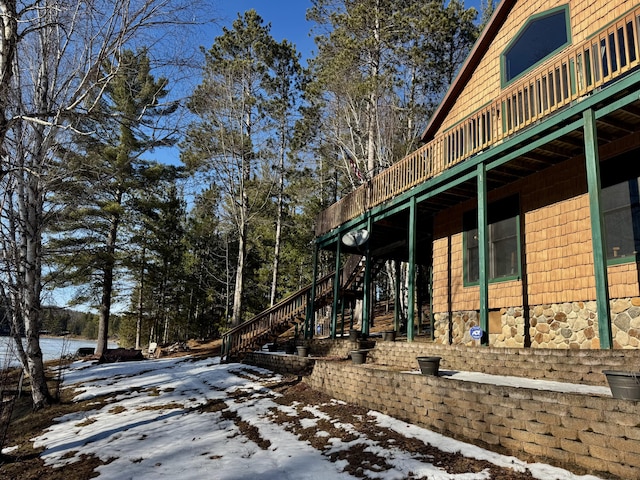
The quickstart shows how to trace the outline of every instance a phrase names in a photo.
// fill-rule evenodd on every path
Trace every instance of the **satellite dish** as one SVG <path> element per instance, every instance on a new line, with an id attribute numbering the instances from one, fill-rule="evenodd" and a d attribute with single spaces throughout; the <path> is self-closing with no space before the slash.
<path id="1" fill-rule="evenodd" d="M 363 245 L 368 240 L 369 236 L 369 232 L 365 229 L 361 229 L 346 233 L 342 238 L 342 242 L 348 247 L 357 247 Z"/>

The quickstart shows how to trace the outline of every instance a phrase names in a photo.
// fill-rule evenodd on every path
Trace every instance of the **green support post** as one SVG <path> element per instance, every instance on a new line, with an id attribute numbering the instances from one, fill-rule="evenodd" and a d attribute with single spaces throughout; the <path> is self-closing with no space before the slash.
<path id="1" fill-rule="evenodd" d="M 366 244 L 366 250 L 365 275 L 363 289 L 362 327 L 362 334 L 366 336 L 369 334 L 369 326 L 371 303 L 371 249 L 370 247 L 372 235 L 371 228 L 372 230 L 372 220 L 370 216 L 368 219 L 367 225 L 369 233 L 369 239 Z"/>
<path id="2" fill-rule="evenodd" d="M 401 280 L 401 274 L 400 263 L 396 260 L 394 263 L 395 276 L 394 297 L 394 328 L 398 333 L 400 329 L 400 310 L 401 306 L 400 299 L 401 290 L 400 286 Z"/>
<path id="3" fill-rule="evenodd" d="M 407 323 L 407 341 L 414 341 L 414 327 L 415 305 L 415 280 L 416 268 L 415 264 L 416 242 L 416 230 L 417 212 L 416 199 L 415 196 L 411 198 L 409 214 L 409 243 L 408 274 Z"/>
<path id="4" fill-rule="evenodd" d="M 341 239 L 338 238 L 336 247 L 335 270 L 333 288 L 333 297 L 331 317 L 330 337 L 334 339 L 336 338 L 337 322 L 340 288 L 340 281 L 341 277 L 340 273 L 341 263 Z"/>
<path id="5" fill-rule="evenodd" d="M 600 201 L 601 188 L 600 179 L 600 171 L 595 113 L 591 108 L 583 112 L 584 130 L 585 156 L 591 223 L 596 291 L 598 328 L 601 349 L 612 349 L 613 345 L 610 321 L 610 306 L 608 282 L 606 250 L 604 224 Z"/>
<path id="6" fill-rule="evenodd" d="M 304 329 L 304 339 L 310 339 L 313 337 L 314 325 L 314 310 L 316 287 L 316 281 L 318 266 L 318 257 L 319 249 L 316 243 L 314 254 L 313 265 L 313 276 L 311 288 L 307 304 Z"/>
<path id="7" fill-rule="evenodd" d="M 478 226 L 479 280 L 480 306 L 479 315 L 480 327 L 484 333 L 481 342 L 482 345 L 488 345 L 488 305 L 489 301 L 488 288 L 488 262 L 489 258 L 488 251 L 488 239 L 487 198 L 486 175 L 486 166 L 482 163 L 477 166 L 477 183 L 478 197 L 477 201 L 478 205 Z"/>

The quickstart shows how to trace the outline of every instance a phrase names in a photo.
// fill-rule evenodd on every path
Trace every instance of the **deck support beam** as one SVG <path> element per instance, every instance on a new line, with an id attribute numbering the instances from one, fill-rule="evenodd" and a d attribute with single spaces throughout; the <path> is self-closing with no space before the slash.
<path id="1" fill-rule="evenodd" d="M 610 305 L 608 281 L 604 223 L 602 214 L 600 198 L 601 194 L 600 170 L 595 113 L 593 109 L 583 111 L 585 155 L 592 237 L 594 267 L 596 291 L 597 315 L 600 345 L 601 349 L 613 349 L 610 314 Z"/>
<path id="2" fill-rule="evenodd" d="M 365 263 L 365 272 L 363 290 L 362 324 L 361 329 L 363 335 L 365 336 L 369 335 L 371 308 L 371 295 L 372 291 L 371 284 L 371 269 L 372 265 L 371 252 L 371 244 L 373 221 L 370 215 L 367 220 L 367 229 L 369 233 L 369 239 L 366 244 Z"/>
<path id="3" fill-rule="evenodd" d="M 410 201 L 409 220 L 409 234 L 408 245 L 409 249 L 408 256 L 408 274 L 407 323 L 407 341 L 414 341 L 415 293 L 415 289 L 416 267 L 415 263 L 416 251 L 416 241 L 417 235 L 416 230 L 417 216 L 416 212 L 417 208 L 416 197 L 412 196 Z"/>
<path id="4" fill-rule="evenodd" d="M 338 309 L 341 286 L 341 239 L 338 237 L 336 246 L 335 271 L 333 285 L 333 298 L 331 315 L 330 336 L 334 340 L 336 337 L 337 325 Z"/>
<path id="5" fill-rule="evenodd" d="M 316 279 L 318 271 L 318 263 L 319 247 L 317 243 L 314 248 L 313 267 L 313 275 L 311 288 L 307 302 L 307 306 L 304 329 L 304 338 L 309 339 L 313 338 L 315 309 L 314 309 L 316 290 Z"/>
<path id="6" fill-rule="evenodd" d="M 489 334 L 488 336 L 489 324 L 488 320 L 489 302 L 488 288 L 489 260 L 488 238 L 487 199 L 486 174 L 486 167 L 484 163 L 480 163 L 477 167 L 477 186 L 478 196 L 477 200 L 478 224 L 478 245 L 479 267 L 479 301 L 480 305 L 479 314 L 479 320 L 483 335 L 481 345 L 488 345 Z"/>

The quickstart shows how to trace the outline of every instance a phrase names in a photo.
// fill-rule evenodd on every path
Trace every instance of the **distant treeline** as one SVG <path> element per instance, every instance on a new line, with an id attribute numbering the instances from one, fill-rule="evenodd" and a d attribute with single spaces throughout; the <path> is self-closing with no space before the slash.
<path id="1" fill-rule="evenodd" d="M 42 328 L 41 333 L 54 336 L 69 335 L 81 337 L 89 339 L 96 339 L 98 330 L 98 316 L 91 313 L 74 311 L 69 309 L 52 306 L 46 306 L 42 308 Z M 0 306 L 0 335 L 6 336 L 10 334 L 10 324 L 6 309 Z M 113 328 L 112 332 L 116 333 L 118 328 Z M 116 316 L 115 323 L 119 323 Z"/>

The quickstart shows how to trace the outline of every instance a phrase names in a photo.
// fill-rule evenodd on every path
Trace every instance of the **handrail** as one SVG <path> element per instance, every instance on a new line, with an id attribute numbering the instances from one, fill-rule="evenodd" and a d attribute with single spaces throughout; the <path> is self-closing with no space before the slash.
<path id="1" fill-rule="evenodd" d="M 234 354 L 250 348 L 256 338 L 270 331 L 275 327 L 291 319 L 305 311 L 310 298 L 311 285 L 307 285 L 278 303 L 248 320 L 224 333 L 222 340 L 222 358 L 227 359 Z M 328 274 L 316 282 L 316 297 L 326 294 L 327 289 L 332 286 L 334 274 Z"/>
<path id="2" fill-rule="evenodd" d="M 253 347 L 253 343 L 259 338 L 273 331 L 277 327 L 290 321 L 295 317 L 304 315 L 309 304 L 312 285 L 310 284 L 295 292 L 273 306 L 256 315 L 247 321 L 225 332 L 222 339 L 222 359 L 227 360 L 233 355 Z M 315 286 L 315 300 L 316 304 L 333 292 L 334 271 L 318 279 Z M 359 262 L 359 256 L 355 262 L 352 257 L 345 263 L 340 276 L 340 284 L 343 285 L 346 280 L 345 274 L 349 274 L 351 269 L 355 269 Z"/>
<path id="3" fill-rule="evenodd" d="M 440 174 L 449 168 L 498 143 L 549 115 L 591 93 L 640 65 L 640 5 L 577 46 L 569 47 L 506 89 L 488 105 L 482 108 L 451 129 L 437 136 L 431 141 L 383 171 L 320 213 L 316 219 L 315 234 L 319 236 L 358 216 L 421 183 Z"/>

